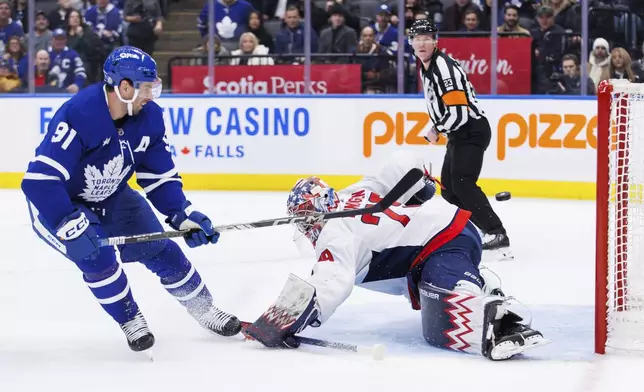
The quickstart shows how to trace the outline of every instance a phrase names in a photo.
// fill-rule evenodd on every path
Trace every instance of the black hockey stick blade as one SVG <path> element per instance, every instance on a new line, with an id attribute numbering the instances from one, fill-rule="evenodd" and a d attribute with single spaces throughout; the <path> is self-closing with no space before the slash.
<path id="1" fill-rule="evenodd" d="M 386 348 L 383 344 L 376 344 L 372 346 L 367 346 L 351 344 L 325 340 L 306 337 L 295 335 L 294 338 L 301 344 L 309 345 L 327 348 L 367 355 L 376 360 L 383 360 Z M 250 336 L 246 334 L 245 330 L 251 325 L 251 323 L 242 321 L 242 333 L 246 340 L 256 340 Z"/>
<path id="2" fill-rule="evenodd" d="M 419 181 L 423 178 L 424 172 L 418 168 L 413 168 L 383 197 L 381 201 L 370 207 L 360 209 L 336 211 L 325 213 L 316 213 L 307 215 L 263 220 L 247 223 L 222 225 L 214 227 L 215 231 L 220 232 L 242 230 L 257 228 L 268 227 L 302 222 L 313 223 L 333 219 L 356 216 L 381 212 L 388 208 L 401 197 Z M 187 230 L 171 231 L 130 236 L 110 237 L 99 240 L 99 246 L 110 246 L 145 242 L 178 237 L 188 234 L 195 229 Z"/>

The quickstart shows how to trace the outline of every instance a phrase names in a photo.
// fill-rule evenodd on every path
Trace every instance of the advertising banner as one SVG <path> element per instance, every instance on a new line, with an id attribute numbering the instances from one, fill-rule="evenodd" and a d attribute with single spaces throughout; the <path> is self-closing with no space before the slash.
<path id="1" fill-rule="evenodd" d="M 532 39 L 527 37 L 499 37 L 498 42 L 497 83 L 497 93 L 522 95 L 531 93 L 531 47 Z M 478 94 L 490 94 L 491 53 L 491 39 L 486 37 L 457 38 L 453 37 L 440 37 L 439 46 L 441 50 L 459 62 L 468 75 L 475 89 Z"/>
<path id="2" fill-rule="evenodd" d="M 215 75 L 214 94 L 305 94 L 304 77 L 304 65 L 268 65 L 266 66 L 217 66 Z M 311 77 L 310 94 L 356 94 L 361 92 L 361 66 L 357 64 L 322 64 L 311 66 Z M 177 93 L 200 93 L 208 92 L 208 88 L 213 83 L 208 79 L 208 66 L 173 66 L 171 70 L 172 74 L 172 92 Z"/>
<path id="3" fill-rule="evenodd" d="M 157 101 L 162 108 L 171 152 L 179 171 L 188 178 L 199 178 L 185 183 L 193 189 L 239 189 L 241 183 L 251 189 L 283 189 L 300 176 L 317 175 L 334 177 L 341 183 L 375 172 L 398 151 L 420 154 L 432 163 L 433 173 L 439 176 L 445 152 L 445 139 L 438 145 L 429 145 L 422 136 L 432 124 L 421 97 L 399 98 L 320 98 L 312 96 L 281 96 L 265 97 L 163 97 Z M 528 99 L 484 99 L 480 100 L 491 125 L 492 137 L 486 153 L 481 178 L 488 192 L 498 189 L 512 191 L 516 196 L 525 195 L 588 198 L 594 186 L 596 163 L 597 129 L 596 100 Z M 4 119 L 3 138 L 10 143 L 4 154 L 0 154 L 0 174 L 13 173 L 16 178 L 34 156 L 34 150 L 44 136 L 55 112 L 65 98 L 14 98 L 2 99 L 0 114 Z"/>

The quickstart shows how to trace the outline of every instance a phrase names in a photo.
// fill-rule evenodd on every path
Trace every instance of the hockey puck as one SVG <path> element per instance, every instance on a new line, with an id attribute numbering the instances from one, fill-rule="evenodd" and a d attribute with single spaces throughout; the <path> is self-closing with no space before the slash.
<path id="1" fill-rule="evenodd" d="M 500 192 L 496 194 L 495 197 L 497 201 L 505 201 L 510 199 L 511 197 L 511 193 L 509 192 Z"/>

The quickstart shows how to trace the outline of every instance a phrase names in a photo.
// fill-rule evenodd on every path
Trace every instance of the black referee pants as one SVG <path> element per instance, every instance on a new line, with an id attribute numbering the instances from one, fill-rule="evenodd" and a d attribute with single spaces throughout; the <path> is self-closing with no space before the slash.
<path id="1" fill-rule="evenodd" d="M 478 120 L 471 120 L 459 129 L 449 134 L 446 152 L 441 173 L 441 181 L 446 189 L 441 191 L 443 198 L 451 204 L 468 211 L 472 213 L 471 221 L 485 233 L 492 234 L 505 233 L 505 229 L 500 219 L 492 208 L 486 196 L 477 183 L 482 167 L 484 154 L 490 142 L 491 136 L 491 129 L 487 119 L 483 118 Z"/>

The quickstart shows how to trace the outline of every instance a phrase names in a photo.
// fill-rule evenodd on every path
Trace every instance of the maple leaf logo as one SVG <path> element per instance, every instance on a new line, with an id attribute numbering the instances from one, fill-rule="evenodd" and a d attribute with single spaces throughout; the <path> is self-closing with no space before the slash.
<path id="1" fill-rule="evenodd" d="M 216 23 L 217 30 L 220 37 L 227 39 L 233 38 L 238 24 L 232 21 L 232 20 L 229 16 L 225 16 L 220 22 Z"/>
<path id="2" fill-rule="evenodd" d="M 189 154 L 191 150 L 187 147 L 185 147 L 180 151 L 185 155 Z"/>
<path id="3" fill-rule="evenodd" d="M 99 202 L 104 200 L 115 192 L 120 184 L 130 171 L 131 165 L 123 168 L 124 160 L 122 155 L 118 155 L 105 164 L 102 171 L 95 166 L 91 165 L 86 166 L 84 172 L 86 186 L 83 191 L 79 196 L 89 202 Z"/>

